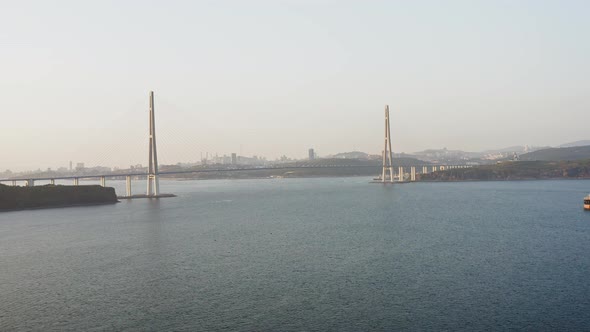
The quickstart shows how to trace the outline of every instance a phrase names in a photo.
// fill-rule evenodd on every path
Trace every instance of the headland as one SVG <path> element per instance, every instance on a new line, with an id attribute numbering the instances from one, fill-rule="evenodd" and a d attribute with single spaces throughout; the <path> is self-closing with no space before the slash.
<path id="1" fill-rule="evenodd" d="M 92 205 L 109 204 L 113 204 L 118 202 L 114 188 L 95 185 L 81 186 L 48 185 L 40 186 L 27 187 L 13 186 L 8 186 L 0 184 L 0 211 L 9 211 L 31 209 L 49 208 Z"/>
<path id="2" fill-rule="evenodd" d="M 590 159 L 588 160 L 556 161 L 508 161 L 495 164 L 459 169 L 452 169 L 425 174 L 418 174 L 417 176 L 419 181 L 493 181 L 520 180 L 566 179 L 590 179 Z"/>

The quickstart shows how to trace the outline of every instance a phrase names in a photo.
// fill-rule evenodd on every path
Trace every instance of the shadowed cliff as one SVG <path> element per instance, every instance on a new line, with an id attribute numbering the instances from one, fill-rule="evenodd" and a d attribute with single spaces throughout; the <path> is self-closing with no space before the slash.
<path id="1" fill-rule="evenodd" d="M 55 207 L 58 207 L 116 203 L 117 199 L 114 188 L 106 187 L 102 187 L 97 185 L 85 186 L 74 186 L 50 185 L 29 187 L 25 187 L 0 185 L 0 211 L 7 210 L 16 210 Z"/>

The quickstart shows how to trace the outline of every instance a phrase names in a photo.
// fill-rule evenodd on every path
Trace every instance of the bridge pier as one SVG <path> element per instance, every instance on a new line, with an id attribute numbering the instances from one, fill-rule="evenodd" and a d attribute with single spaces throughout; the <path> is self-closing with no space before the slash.
<path id="1" fill-rule="evenodd" d="M 55 179 L 50 179 L 50 183 L 51 185 L 55 185 Z"/>
<path id="2" fill-rule="evenodd" d="M 412 166 L 411 169 L 410 181 L 416 181 L 416 167 Z"/>
<path id="3" fill-rule="evenodd" d="M 105 187 L 106 187 L 106 179 L 103 175 L 103 177 L 100 177 L 100 186 Z"/>
<path id="4" fill-rule="evenodd" d="M 26 186 L 31 187 L 35 186 L 34 185 L 34 179 L 28 179 L 30 180 L 26 180 Z"/>
<path id="5" fill-rule="evenodd" d="M 398 179 L 399 181 L 403 181 L 404 179 L 403 167 L 401 166 L 399 166 L 398 171 Z"/>
<path id="6" fill-rule="evenodd" d="M 12 186 L 16 186 L 17 185 L 15 180 L 12 180 Z"/>
<path id="7" fill-rule="evenodd" d="M 132 195 L 131 186 L 131 176 L 126 176 L 126 196 L 129 197 Z"/>
<path id="8" fill-rule="evenodd" d="M 74 178 L 74 186 L 78 186 L 79 184 L 79 178 Z"/>
<path id="9" fill-rule="evenodd" d="M 427 172 L 428 167 L 427 166 L 423 166 L 422 169 L 422 174 L 426 174 L 428 171 Z"/>

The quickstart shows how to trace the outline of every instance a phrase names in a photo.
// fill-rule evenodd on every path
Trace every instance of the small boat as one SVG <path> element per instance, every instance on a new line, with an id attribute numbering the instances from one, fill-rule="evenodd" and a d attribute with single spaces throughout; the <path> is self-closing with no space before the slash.
<path id="1" fill-rule="evenodd" d="M 590 210 L 590 195 L 589 195 L 584 198 L 584 210 Z"/>

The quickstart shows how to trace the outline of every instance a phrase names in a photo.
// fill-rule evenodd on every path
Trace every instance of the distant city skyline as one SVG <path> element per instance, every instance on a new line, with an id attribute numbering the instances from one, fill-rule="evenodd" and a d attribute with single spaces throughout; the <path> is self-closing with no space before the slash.
<path id="1" fill-rule="evenodd" d="M 521 145 L 481 151 L 467 151 L 443 148 L 434 148 L 411 152 L 394 152 L 395 158 L 412 157 L 427 162 L 438 160 L 438 163 L 460 163 L 467 161 L 463 158 L 471 158 L 468 163 L 472 163 L 477 160 L 504 160 L 509 157 L 518 159 L 518 154 L 554 147 L 590 146 L 590 140 L 582 140 L 559 145 L 542 147 L 538 146 Z M 311 147 L 306 157 L 300 158 L 294 158 L 285 155 L 272 159 L 259 155 L 244 156 L 236 153 L 226 154 L 208 153 L 202 154 L 199 160 L 164 163 L 158 163 L 162 166 L 175 166 L 188 167 L 199 165 L 274 165 L 286 162 L 315 160 L 316 159 L 361 159 L 366 158 L 380 161 L 381 155 L 355 150 L 321 156 Z M 129 169 L 147 169 L 147 164 L 142 163 L 127 165 L 114 165 L 104 164 L 88 165 L 84 162 L 76 161 L 73 168 L 74 161 L 70 161 L 65 165 L 59 165 L 55 167 L 35 167 L 28 169 L 0 169 L 0 174 L 31 173 L 37 173 L 46 171 L 68 173 L 90 170 L 106 173 L 113 171 Z M 439 159 L 444 156 L 443 160 Z"/>
<path id="2" fill-rule="evenodd" d="M 310 146 L 322 156 L 355 150 L 379 155 L 381 150 L 383 106 L 390 104 L 393 151 L 410 153 L 430 148 L 479 151 L 516 145 L 551 146 L 589 138 L 584 120 L 590 107 L 590 46 L 587 42 L 590 29 L 590 3 L 582 1 L 552 1 L 486 2 L 464 1 L 375 2 L 271 0 L 267 1 L 165 2 L 57 2 L 29 1 L 4 3 L 0 12 L 0 90 L 0 147 L 2 151 L 0 171 L 69 167 L 70 160 L 92 166 L 126 166 L 147 163 L 148 91 L 155 91 L 159 163 L 198 162 L 201 152 L 250 156 L 308 158 Z"/>

